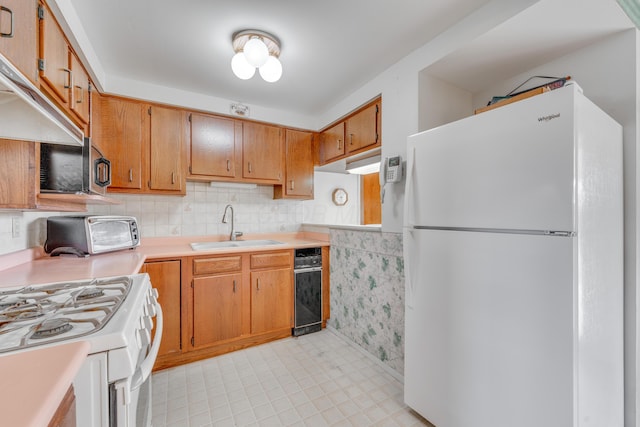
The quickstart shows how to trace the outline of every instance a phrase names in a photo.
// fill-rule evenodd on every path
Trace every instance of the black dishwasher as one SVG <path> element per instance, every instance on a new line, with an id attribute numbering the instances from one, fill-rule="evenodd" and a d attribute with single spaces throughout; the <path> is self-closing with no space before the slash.
<path id="1" fill-rule="evenodd" d="M 293 336 L 298 336 L 318 331 L 322 329 L 322 255 L 321 248 L 302 248 L 295 250 L 294 268 L 295 284 L 295 325 L 293 331 Z"/>

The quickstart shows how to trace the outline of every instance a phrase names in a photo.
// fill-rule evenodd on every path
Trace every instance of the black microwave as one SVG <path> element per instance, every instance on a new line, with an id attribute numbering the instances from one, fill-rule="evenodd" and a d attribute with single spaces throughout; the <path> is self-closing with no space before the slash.
<path id="1" fill-rule="evenodd" d="M 89 138 L 85 138 L 83 147 L 44 143 L 40 143 L 40 192 L 47 193 L 79 193 L 104 195 L 108 186 L 111 182 L 111 165 L 109 160 L 105 158 L 98 148 L 92 145 Z"/>

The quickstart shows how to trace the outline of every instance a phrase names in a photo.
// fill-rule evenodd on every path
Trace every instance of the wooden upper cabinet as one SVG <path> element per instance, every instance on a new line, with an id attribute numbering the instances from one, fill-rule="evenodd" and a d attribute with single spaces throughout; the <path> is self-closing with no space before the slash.
<path id="1" fill-rule="evenodd" d="M 380 107 L 379 102 L 375 102 L 367 107 L 346 119 L 345 124 L 345 133 L 346 145 L 348 153 L 354 153 L 364 148 L 368 148 L 380 143 L 379 132 L 379 115 Z"/>
<path id="2" fill-rule="evenodd" d="M 328 163 L 345 155 L 345 122 L 341 122 L 322 132 L 320 138 L 320 156 L 322 164 Z"/>
<path id="3" fill-rule="evenodd" d="M 37 23 L 37 0 L 0 0 L 0 52 L 17 68 L 29 79 L 35 84 L 37 81 L 38 75 L 37 60 L 38 56 Z"/>
<path id="4" fill-rule="evenodd" d="M 85 125 L 89 122 L 90 110 L 91 83 L 88 74 L 75 54 L 70 51 L 70 67 L 72 71 L 72 79 L 70 102 L 70 108 Z"/>
<path id="5" fill-rule="evenodd" d="M 280 127 L 251 122 L 244 122 L 243 127 L 243 178 L 251 180 L 258 180 L 267 183 L 271 183 L 278 184 L 283 182 L 283 166 L 284 162 L 283 137 L 283 133 Z"/>
<path id="6" fill-rule="evenodd" d="M 59 26 L 47 5 L 41 4 L 39 9 L 40 37 L 40 53 L 39 66 L 41 81 L 47 85 L 40 86 L 54 96 L 63 106 L 69 104 L 69 90 L 71 86 L 71 71 L 69 61 L 69 48 L 63 32 Z"/>
<path id="7" fill-rule="evenodd" d="M 149 190 L 175 191 L 185 194 L 186 190 L 185 174 L 183 172 L 183 152 L 186 122 L 185 112 L 177 109 L 153 106 L 149 107 L 150 123 L 150 160 L 149 165 L 150 169 Z"/>
<path id="8" fill-rule="evenodd" d="M 191 133 L 190 176 L 235 178 L 241 162 L 242 154 L 241 138 L 242 134 L 242 123 L 236 120 L 195 113 L 190 116 Z"/>
<path id="9" fill-rule="evenodd" d="M 285 198 L 289 197 L 293 198 L 312 199 L 313 195 L 314 162 L 313 159 L 313 134 L 312 132 L 287 129 L 285 133 L 285 181 L 282 186 L 276 186 L 274 189 L 274 198 Z"/>
<path id="10" fill-rule="evenodd" d="M 92 128 L 94 136 L 105 155 L 111 161 L 112 171 L 112 183 L 108 190 L 122 189 L 135 190 L 143 190 L 144 163 L 143 152 L 144 147 L 143 143 L 147 137 L 146 127 L 148 126 L 146 105 L 139 102 L 120 98 L 103 96 L 95 96 L 95 102 L 100 104 L 97 110 L 101 116 L 95 118 L 95 124 Z"/>

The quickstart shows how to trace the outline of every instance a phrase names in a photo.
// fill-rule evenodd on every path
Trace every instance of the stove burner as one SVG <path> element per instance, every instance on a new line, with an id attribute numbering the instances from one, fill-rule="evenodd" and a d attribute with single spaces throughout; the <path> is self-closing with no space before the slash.
<path id="1" fill-rule="evenodd" d="M 104 291 L 105 290 L 94 287 L 89 287 L 84 289 L 77 295 L 76 299 L 79 300 L 86 300 L 96 298 L 104 295 Z"/>
<path id="2" fill-rule="evenodd" d="M 31 337 L 35 339 L 47 338 L 59 335 L 64 333 L 72 329 L 74 327 L 69 323 L 69 319 L 65 318 L 54 318 L 45 320 L 37 326 L 35 331 Z"/>

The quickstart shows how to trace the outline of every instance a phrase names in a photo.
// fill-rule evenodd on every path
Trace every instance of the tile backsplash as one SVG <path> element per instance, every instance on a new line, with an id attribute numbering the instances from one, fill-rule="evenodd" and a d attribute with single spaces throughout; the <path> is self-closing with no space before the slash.
<path id="1" fill-rule="evenodd" d="M 221 222 L 225 206 L 232 203 L 235 214 L 235 230 L 247 233 L 278 232 L 295 232 L 299 230 L 303 219 L 303 211 L 302 202 L 297 200 L 273 200 L 273 186 L 232 186 L 212 187 L 209 183 L 187 182 L 187 195 L 181 196 L 138 195 L 110 193 L 108 196 L 123 203 L 114 205 L 89 205 L 88 214 L 125 215 L 135 216 L 138 220 L 142 237 L 186 236 L 228 234 L 231 226 Z M 46 217 L 61 214 L 49 212 L 29 212 L 12 211 L 0 213 L 0 255 L 43 244 L 46 237 Z"/>

